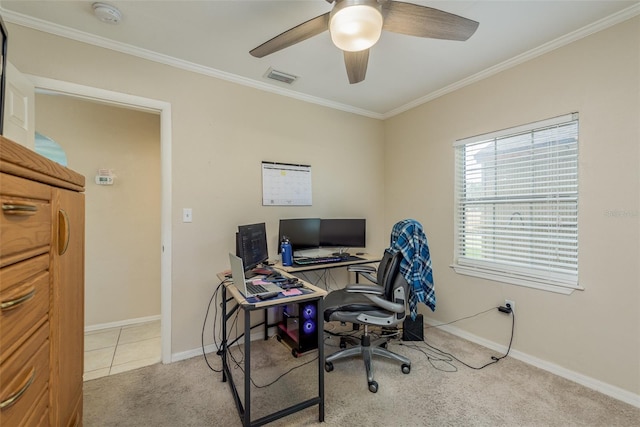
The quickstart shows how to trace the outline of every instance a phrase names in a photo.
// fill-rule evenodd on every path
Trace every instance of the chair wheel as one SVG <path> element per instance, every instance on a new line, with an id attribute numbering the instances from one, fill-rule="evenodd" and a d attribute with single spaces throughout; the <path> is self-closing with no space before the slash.
<path id="1" fill-rule="evenodd" d="M 347 347 L 346 344 L 346 340 L 343 338 L 340 339 L 339 348 L 341 349 L 345 349 Z"/>
<path id="2" fill-rule="evenodd" d="M 411 369 L 411 366 L 406 364 L 403 364 L 401 367 L 403 373 L 405 374 L 409 374 Z"/>
<path id="3" fill-rule="evenodd" d="M 383 342 L 383 343 L 378 346 L 385 349 L 389 348 L 388 347 L 388 342 L 384 341 L 386 342 Z"/>
<path id="4" fill-rule="evenodd" d="M 368 387 L 370 392 L 375 393 L 378 391 L 378 384 L 376 381 L 372 381 L 368 383 Z"/>
<path id="5" fill-rule="evenodd" d="M 292 349 L 292 352 L 291 352 L 294 358 L 295 356 L 295 358 L 299 357 L 299 353 L 296 349 Z"/>
<path id="6" fill-rule="evenodd" d="M 326 372 L 330 372 L 333 371 L 334 367 L 332 362 L 325 362 L 325 370 Z"/>

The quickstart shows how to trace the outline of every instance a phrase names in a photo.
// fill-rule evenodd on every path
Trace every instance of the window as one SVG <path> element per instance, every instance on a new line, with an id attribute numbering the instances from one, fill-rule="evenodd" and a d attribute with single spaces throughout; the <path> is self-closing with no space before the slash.
<path id="1" fill-rule="evenodd" d="M 454 268 L 459 273 L 564 293 L 569 293 L 578 287 L 578 113 L 457 141 L 454 145 L 456 152 L 456 214 Z"/>

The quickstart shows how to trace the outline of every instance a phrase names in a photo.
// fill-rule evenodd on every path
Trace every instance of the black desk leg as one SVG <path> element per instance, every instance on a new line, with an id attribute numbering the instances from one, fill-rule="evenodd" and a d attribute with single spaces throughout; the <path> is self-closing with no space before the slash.
<path id="1" fill-rule="evenodd" d="M 222 362 L 222 381 L 225 382 L 227 381 L 227 375 L 226 375 L 228 367 L 227 364 L 227 330 L 226 317 L 227 313 L 226 286 L 222 286 L 222 320 L 223 318 L 222 327 L 222 341 L 220 350 L 221 354 Z"/>
<path id="2" fill-rule="evenodd" d="M 318 334 L 318 377 L 319 413 L 318 418 L 319 422 L 324 422 L 325 409 L 324 405 L 325 401 L 324 396 L 324 327 L 323 300 L 322 298 L 317 301 L 316 319 Z"/>
<path id="3" fill-rule="evenodd" d="M 266 308 L 263 310 L 264 314 L 264 339 L 265 341 L 268 340 L 269 336 L 268 334 L 269 330 L 268 317 L 268 309 Z"/>
<path id="4" fill-rule="evenodd" d="M 251 381 L 250 372 L 250 337 L 251 331 L 250 310 L 243 310 L 245 314 L 244 319 L 245 324 L 244 341 L 244 356 L 245 360 L 244 367 L 244 385 L 245 389 L 244 416 L 243 424 L 246 427 L 251 425 L 251 419 L 250 410 L 251 406 L 250 395 L 250 379 Z"/>

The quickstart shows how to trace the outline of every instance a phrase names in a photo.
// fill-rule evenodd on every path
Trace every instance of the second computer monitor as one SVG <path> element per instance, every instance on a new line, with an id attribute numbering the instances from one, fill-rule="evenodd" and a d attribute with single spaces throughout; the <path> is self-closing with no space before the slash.
<path id="1" fill-rule="evenodd" d="M 294 251 L 313 248 L 318 248 L 320 244 L 320 218 L 297 218 L 295 219 L 281 219 L 279 225 L 279 242 L 281 242 L 285 236 L 291 244 Z M 280 248 L 278 248 L 278 253 L 280 252 Z"/>
<path id="2" fill-rule="evenodd" d="M 366 247 L 366 219 L 322 219 L 320 229 L 320 246 L 326 248 L 332 247 L 335 248 L 362 248 Z"/>

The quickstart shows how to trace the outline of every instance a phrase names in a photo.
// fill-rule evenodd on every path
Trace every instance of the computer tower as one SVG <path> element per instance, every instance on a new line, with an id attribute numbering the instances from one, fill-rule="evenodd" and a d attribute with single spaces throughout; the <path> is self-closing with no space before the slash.
<path id="1" fill-rule="evenodd" d="M 295 303 L 281 307 L 281 318 L 277 326 L 277 337 L 279 341 L 284 341 L 292 350 L 293 357 L 297 357 L 301 354 L 311 350 L 317 349 L 319 331 L 317 317 L 319 314 L 317 308 L 317 301 L 309 301 L 311 302 Z"/>

